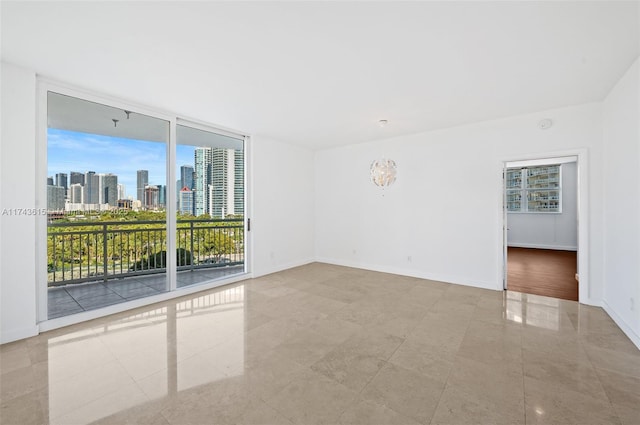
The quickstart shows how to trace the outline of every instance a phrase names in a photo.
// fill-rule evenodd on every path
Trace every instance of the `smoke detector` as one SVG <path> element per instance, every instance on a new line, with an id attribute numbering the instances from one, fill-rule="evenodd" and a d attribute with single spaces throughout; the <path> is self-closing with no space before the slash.
<path id="1" fill-rule="evenodd" d="M 551 127 L 552 125 L 553 124 L 551 119 L 541 119 L 538 124 L 538 128 L 542 130 L 545 130 Z"/>

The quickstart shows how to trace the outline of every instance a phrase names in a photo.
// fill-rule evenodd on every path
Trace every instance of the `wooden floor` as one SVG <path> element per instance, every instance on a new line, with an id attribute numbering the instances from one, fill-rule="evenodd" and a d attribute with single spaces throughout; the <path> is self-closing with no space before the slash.
<path id="1" fill-rule="evenodd" d="M 575 279 L 577 267 L 577 253 L 573 251 L 565 251 L 508 247 L 507 260 L 507 289 L 516 291 L 576 301 L 578 300 L 578 283 Z"/>

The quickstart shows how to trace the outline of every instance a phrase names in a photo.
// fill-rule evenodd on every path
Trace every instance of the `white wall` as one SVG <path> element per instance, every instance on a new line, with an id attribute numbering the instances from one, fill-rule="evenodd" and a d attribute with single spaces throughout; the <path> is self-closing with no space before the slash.
<path id="1" fill-rule="evenodd" d="M 1 120 L 2 150 L 0 176 L 2 214 L 0 218 L 2 231 L 0 239 L 0 342 L 5 342 L 37 334 L 36 317 L 35 250 L 35 216 L 22 214 L 16 215 L 14 209 L 34 209 L 36 181 L 35 158 L 36 86 L 35 73 L 2 62 L 1 67 L 1 99 L 2 105 Z"/>
<path id="2" fill-rule="evenodd" d="M 252 268 L 255 277 L 314 261 L 314 176 L 313 172 L 314 162 L 313 151 L 262 137 L 253 137 L 251 145 L 251 171 L 253 208 L 251 216 L 251 230 L 253 234 L 253 259 Z"/>
<path id="3" fill-rule="evenodd" d="M 604 277 L 605 281 L 604 306 L 607 311 L 640 348 L 640 174 L 640 84 L 640 60 L 636 61 L 605 99 L 603 110 L 604 159 L 604 220 L 605 224 L 604 241 Z"/>
<path id="4" fill-rule="evenodd" d="M 588 180 L 590 185 L 589 224 L 588 269 L 591 282 L 581 301 L 588 303 L 598 303 L 602 293 L 602 241 L 603 225 L 600 199 L 602 195 L 602 145 L 601 104 L 594 103 L 379 141 L 320 151 L 316 155 L 316 254 L 318 260 L 494 289 L 502 289 L 502 161 L 532 158 L 541 153 L 543 157 L 562 156 L 570 150 L 586 150 L 590 160 Z M 368 174 L 371 161 L 383 156 L 394 159 L 398 166 L 397 183 L 384 191 L 370 183 Z M 541 118 L 552 118 L 554 127 L 541 131 L 536 125 Z"/>
<path id="5" fill-rule="evenodd" d="M 561 198 L 562 206 L 561 213 L 508 213 L 508 246 L 530 248 L 569 250 L 576 251 L 578 239 L 577 222 L 577 164 L 573 162 L 561 164 Z"/>

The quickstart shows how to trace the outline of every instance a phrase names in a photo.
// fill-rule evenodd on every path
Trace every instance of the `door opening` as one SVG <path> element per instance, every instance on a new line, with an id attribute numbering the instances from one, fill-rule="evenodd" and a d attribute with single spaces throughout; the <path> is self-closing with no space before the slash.
<path id="1" fill-rule="evenodd" d="M 579 209 L 578 156 L 564 156 L 505 162 L 503 173 L 503 234 L 504 288 L 519 292 L 577 301 L 579 300 L 578 262 L 579 252 L 578 236 L 579 232 L 578 219 Z"/>

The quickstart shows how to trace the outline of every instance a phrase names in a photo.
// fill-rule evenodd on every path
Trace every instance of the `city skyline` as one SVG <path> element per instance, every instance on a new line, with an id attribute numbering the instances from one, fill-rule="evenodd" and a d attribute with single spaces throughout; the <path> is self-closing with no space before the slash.
<path id="1" fill-rule="evenodd" d="M 48 158 L 48 173 L 56 178 L 48 177 L 48 185 L 65 187 L 67 200 L 76 206 L 81 196 L 81 204 L 118 206 L 118 200 L 129 199 L 142 202 L 143 207 L 153 209 L 160 205 L 165 206 L 167 201 L 165 166 L 166 162 L 166 143 L 143 141 L 54 129 L 49 129 Z M 175 182 L 176 200 L 180 211 L 187 212 L 186 199 L 181 199 L 180 191 L 186 185 L 194 191 L 191 197 L 192 213 L 197 216 L 204 214 L 219 217 L 244 212 L 244 152 L 242 148 L 178 145 L 176 149 Z M 51 187 L 48 191 L 49 205 L 59 204 L 57 192 Z M 125 192 L 127 197 L 121 198 L 120 194 Z"/>
<path id="2" fill-rule="evenodd" d="M 84 174 L 91 170 L 98 174 L 114 174 L 118 176 L 118 183 L 125 184 L 127 195 L 136 199 L 137 177 L 137 170 L 148 170 L 148 184 L 155 185 L 166 185 L 166 143 L 144 141 L 63 130 L 49 128 L 48 132 L 47 167 L 47 176 L 55 178 L 56 174 L 62 173 L 67 174 L 67 182 L 70 182 L 70 173 L 75 172 Z M 194 152 L 197 146 L 176 145 L 177 180 L 180 178 L 180 166 L 184 165 L 193 166 Z"/>

